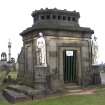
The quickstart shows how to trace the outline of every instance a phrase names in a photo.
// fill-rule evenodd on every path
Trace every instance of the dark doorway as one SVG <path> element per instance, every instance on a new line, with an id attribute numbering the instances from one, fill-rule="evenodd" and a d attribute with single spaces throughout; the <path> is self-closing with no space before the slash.
<path id="1" fill-rule="evenodd" d="M 63 69 L 64 73 L 64 82 L 76 82 L 76 76 L 77 78 L 76 73 L 77 75 L 76 66 L 76 50 L 65 50 L 63 53 L 63 63 L 64 67 L 63 65 L 64 69 L 63 67 L 64 71 Z"/>

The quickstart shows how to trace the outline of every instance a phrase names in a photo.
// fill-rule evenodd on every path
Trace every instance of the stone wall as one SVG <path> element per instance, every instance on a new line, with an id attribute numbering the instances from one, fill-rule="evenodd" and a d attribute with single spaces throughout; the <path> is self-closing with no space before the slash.
<path id="1" fill-rule="evenodd" d="M 82 35 L 83 37 L 82 33 L 69 32 L 61 31 L 43 31 L 45 40 L 46 42 L 47 61 L 47 62 L 49 69 L 49 71 L 51 86 L 54 91 L 55 88 L 55 90 L 60 88 L 64 86 L 64 82 L 63 77 L 64 76 L 63 71 L 63 51 L 66 50 L 76 50 L 77 52 L 77 69 L 78 73 L 77 77 L 78 79 L 77 83 L 80 85 L 86 85 L 90 84 L 92 80 L 91 81 L 90 75 L 91 77 L 91 44 L 90 39 L 87 34 L 85 36 L 85 33 L 83 38 Z M 24 42 L 25 53 L 24 51 L 24 63 L 25 61 L 24 68 L 26 69 L 22 70 L 25 72 L 23 73 L 22 73 L 25 82 L 24 83 L 33 85 L 34 87 L 35 75 L 34 73 L 37 60 L 36 50 L 36 46 L 37 32 L 32 32 L 34 33 L 29 33 L 29 35 L 27 35 L 31 37 L 24 36 L 23 38 Z M 27 46 L 29 48 L 30 46 L 30 50 L 27 50 Z M 28 53 L 29 55 L 26 54 Z"/>
<path id="2" fill-rule="evenodd" d="M 17 77 L 18 81 L 23 81 L 24 77 L 24 48 L 22 47 L 20 54 L 18 56 L 18 73 Z"/>
<path id="3" fill-rule="evenodd" d="M 63 84 L 64 86 L 63 73 L 63 51 L 66 50 L 76 50 L 77 52 L 77 65 L 78 71 L 77 69 L 78 73 L 78 84 L 83 85 L 89 85 L 91 82 L 91 77 L 90 79 L 91 73 L 91 58 L 90 54 L 91 54 L 90 46 L 91 48 L 90 43 L 90 39 L 88 38 L 81 38 L 81 34 L 80 33 L 76 34 L 78 33 L 61 32 L 60 30 L 59 34 L 57 31 L 57 33 L 49 31 L 47 35 L 49 36 L 46 37 L 47 47 L 47 58 L 48 64 L 50 68 L 50 71 L 52 79 L 51 78 L 52 87 L 54 87 L 54 89 L 62 86 Z"/>

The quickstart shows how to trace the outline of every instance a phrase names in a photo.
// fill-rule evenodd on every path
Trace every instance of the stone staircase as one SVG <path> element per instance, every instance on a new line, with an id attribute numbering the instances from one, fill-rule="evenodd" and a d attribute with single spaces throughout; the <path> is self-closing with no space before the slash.
<path id="1" fill-rule="evenodd" d="M 9 102 L 14 103 L 26 100 L 31 100 L 35 99 L 40 98 L 44 95 L 45 95 L 44 90 L 36 90 L 30 87 L 23 85 L 10 85 L 5 89 L 3 90 L 3 94 L 4 96 Z"/>
<path id="2" fill-rule="evenodd" d="M 77 93 L 75 94 L 80 93 L 84 90 L 80 87 L 80 86 L 75 83 L 66 83 L 64 87 L 64 91 L 63 89 L 64 94 L 71 94 L 69 95 L 73 94 Z"/>
<path id="3" fill-rule="evenodd" d="M 65 83 L 64 90 L 63 91 L 64 95 L 78 95 L 91 94 L 95 92 L 95 90 L 94 89 L 84 88 L 83 88 L 75 83 L 67 83 L 66 85 Z"/>
<path id="4" fill-rule="evenodd" d="M 47 98 L 51 96 L 52 97 L 58 96 L 56 97 L 58 97 L 62 95 L 62 96 L 73 95 L 77 95 L 90 94 L 95 91 L 91 89 L 90 90 L 86 88 L 82 88 L 78 85 L 74 83 L 67 83 L 66 85 L 65 83 L 64 89 L 61 91 L 57 93 L 54 93 L 48 94 L 44 91 L 46 90 L 39 90 L 41 89 L 37 90 L 32 88 L 24 85 L 10 85 L 5 89 L 3 90 L 3 94 L 8 101 L 12 103 L 14 103 L 22 101 L 37 99 L 43 98 Z"/>

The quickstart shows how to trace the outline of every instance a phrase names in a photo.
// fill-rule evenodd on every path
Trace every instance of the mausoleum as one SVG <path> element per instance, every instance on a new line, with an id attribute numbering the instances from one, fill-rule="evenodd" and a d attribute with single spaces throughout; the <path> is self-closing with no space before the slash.
<path id="1" fill-rule="evenodd" d="M 61 88 L 63 88 L 64 85 L 68 83 L 75 83 L 82 86 L 86 86 L 92 83 L 92 77 L 91 73 L 92 67 L 92 54 L 91 37 L 94 32 L 94 31 L 89 28 L 80 26 L 79 21 L 80 16 L 79 12 L 73 11 L 61 10 L 54 8 L 55 9 L 51 9 L 45 8 L 47 9 L 42 9 L 33 11 L 32 13 L 33 21 L 33 25 L 22 32 L 19 34 L 22 36 L 23 40 L 23 47 L 19 56 L 18 59 L 19 64 L 18 79 L 20 81 L 24 84 L 40 89 L 38 88 L 57 90 Z"/>

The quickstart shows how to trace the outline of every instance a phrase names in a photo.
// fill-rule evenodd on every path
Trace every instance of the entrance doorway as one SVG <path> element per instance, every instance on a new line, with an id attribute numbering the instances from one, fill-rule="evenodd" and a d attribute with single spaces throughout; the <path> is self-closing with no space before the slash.
<path id="1" fill-rule="evenodd" d="M 63 70 L 64 74 L 63 72 L 64 76 L 64 82 L 68 83 L 69 82 L 76 82 L 77 77 L 76 79 L 77 75 L 76 66 L 76 50 L 64 50 L 63 55 Z"/>

